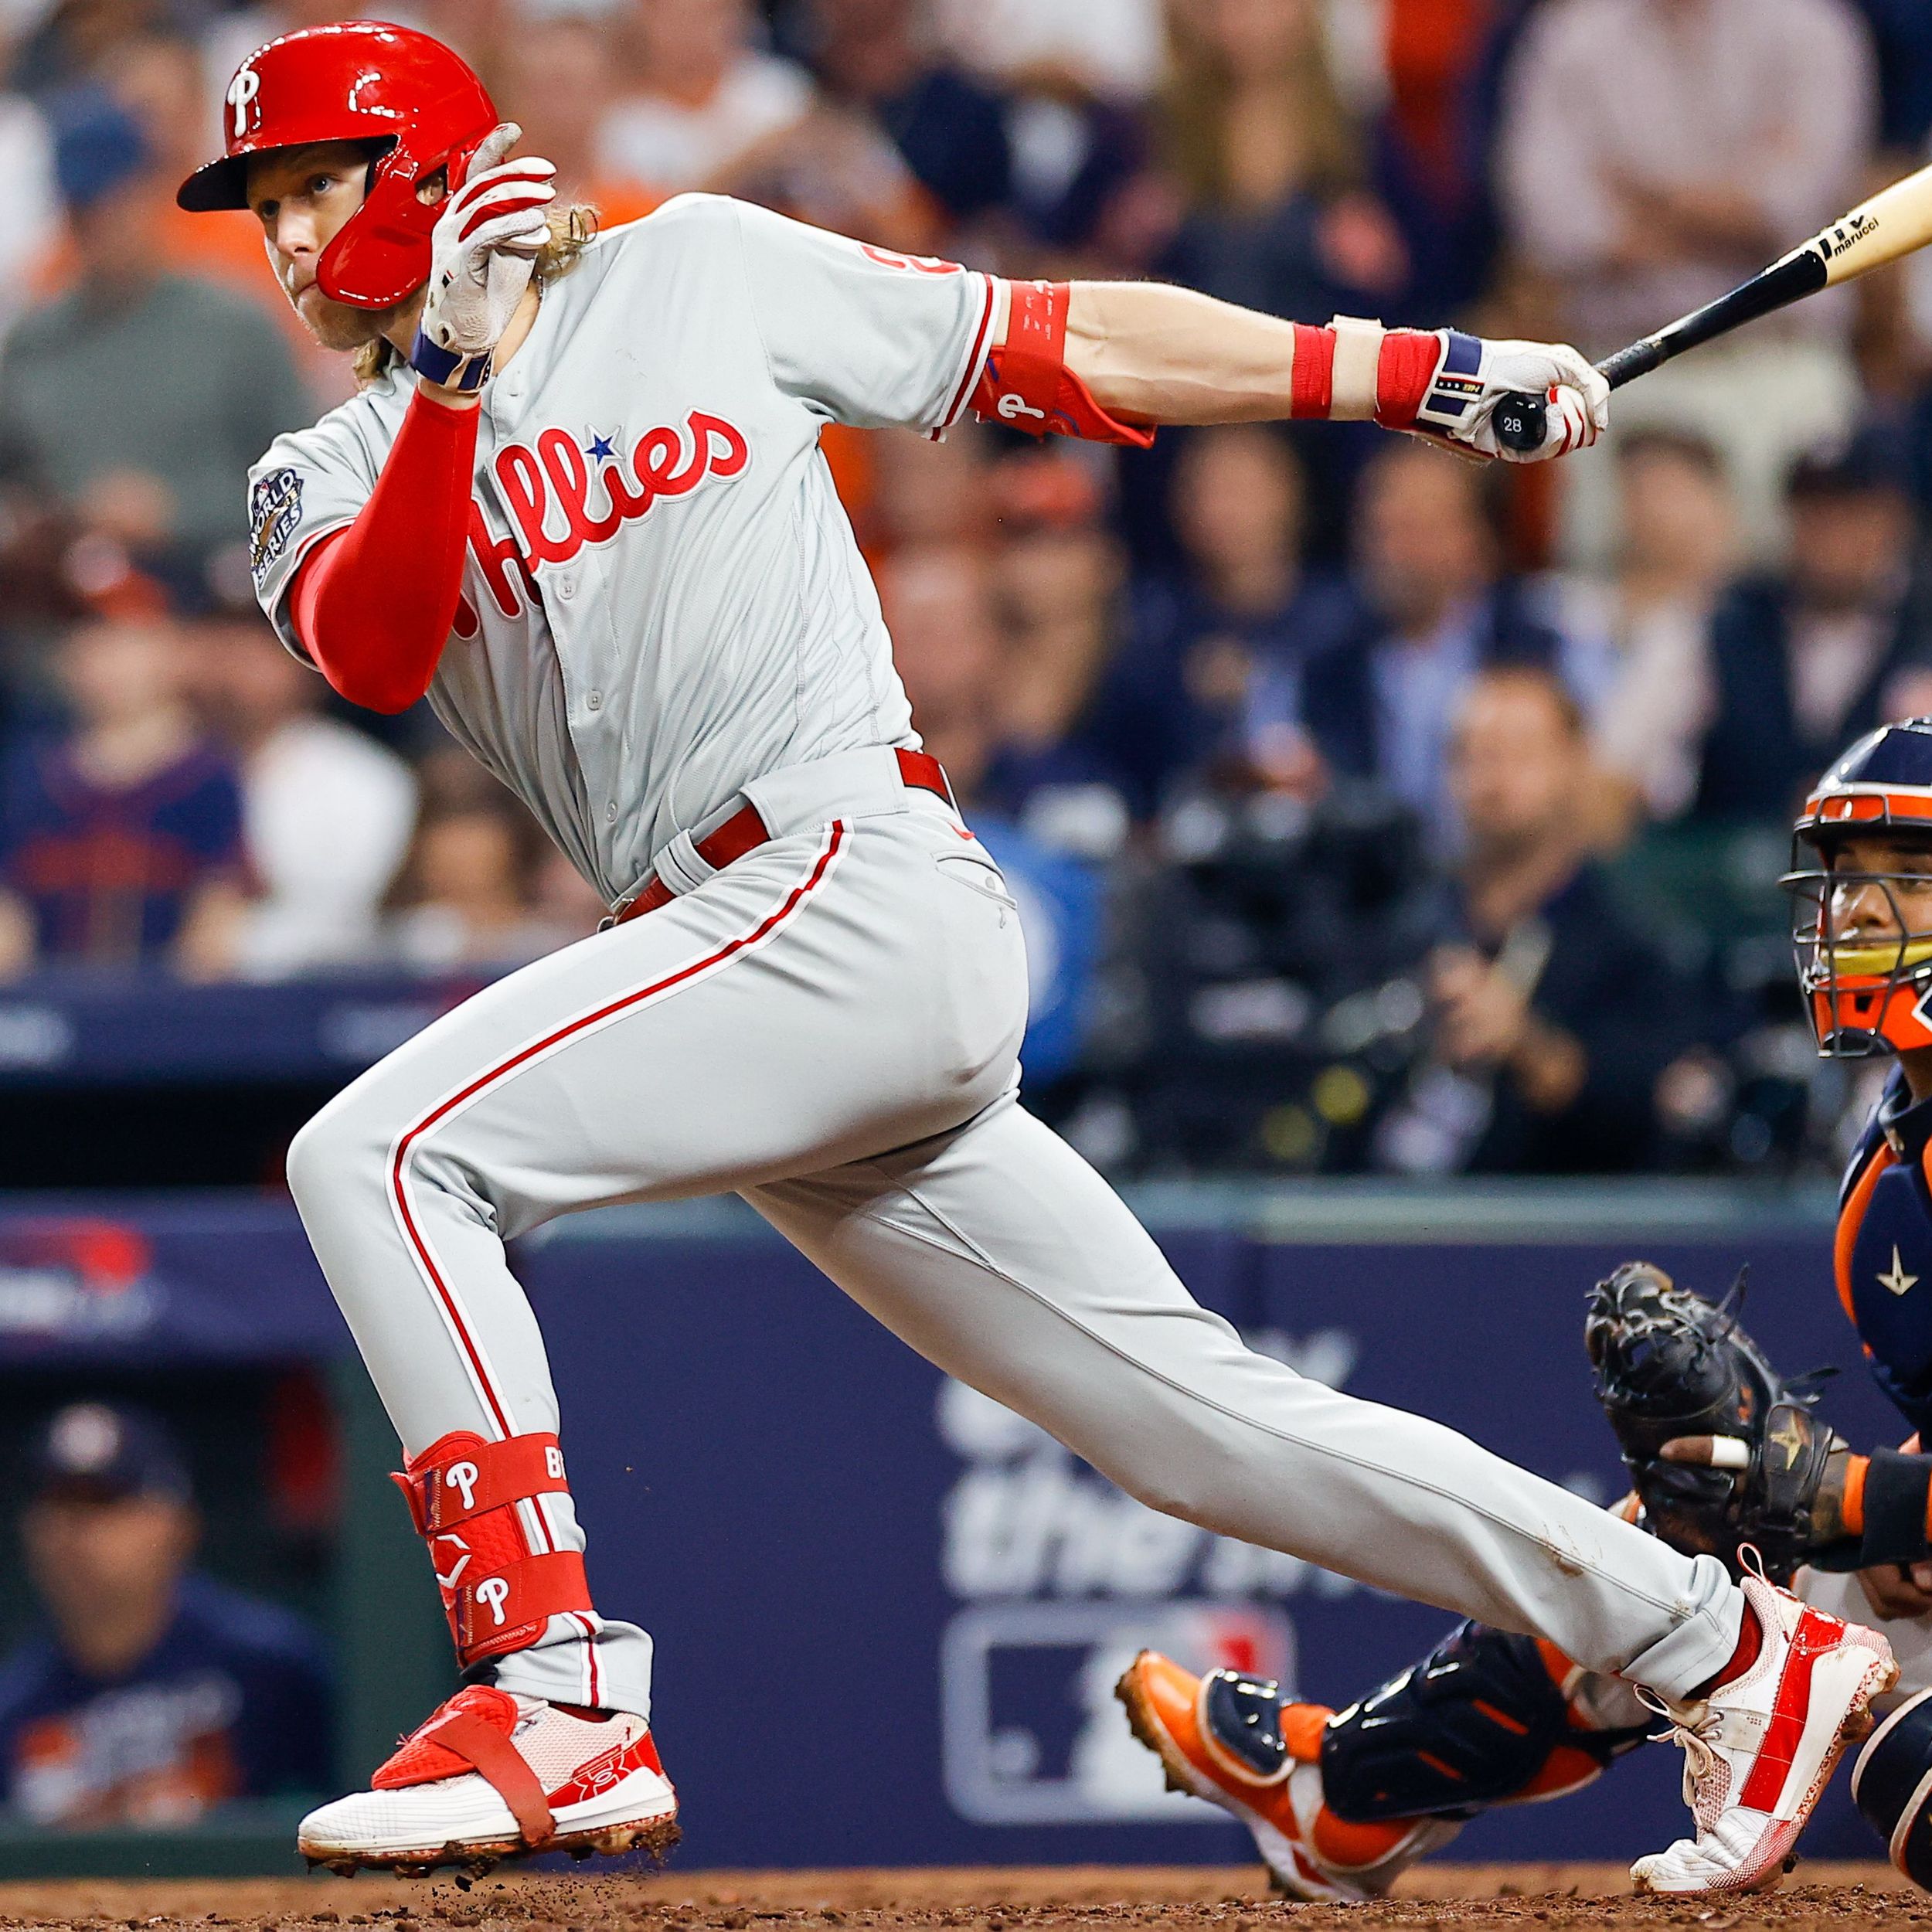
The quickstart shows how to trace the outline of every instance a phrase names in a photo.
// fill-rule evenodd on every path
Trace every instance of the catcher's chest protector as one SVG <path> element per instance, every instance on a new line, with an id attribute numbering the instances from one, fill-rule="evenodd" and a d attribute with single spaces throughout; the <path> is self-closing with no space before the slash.
<path id="1" fill-rule="evenodd" d="M 1932 1136 L 1932 1102 L 1894 1116 L 1888 1134 L 1876 1118 L 1853 1157 L 1843 1192 L 1835 1253 L 1838 1293 L 1871 1356 L 1877 1378 L 1917 1430 L 1932 1434 L 1932 1200 L 1925 1168 L 1926 1143 Z"/>

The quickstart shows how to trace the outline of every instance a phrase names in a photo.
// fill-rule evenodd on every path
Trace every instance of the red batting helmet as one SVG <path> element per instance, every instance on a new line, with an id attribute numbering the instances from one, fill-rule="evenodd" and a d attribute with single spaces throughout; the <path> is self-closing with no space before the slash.
<path id="1" fill-rule="evenodd" d="M 426 34 L 384 22 L 349 20 L 290 33 L 260 48 L 240 65 L 226 90 L 224 110 L 225 155 L 193 172 L 177 191 L 178 205 L 191 211 L 245 208 L 247 158 L 279 148 L 345 141 L 382 141 L 386 148 L 372 164 L 365 201 L 324 248 L 317 267 L 317 281 L 328 298 L 354 306 L 378 310 L 396 305 L 428 278 L 437 205 L 419 199 L 419 185 L 443 168 L 451 190 L 460 185 L 474 151 L 498 122 L 496 110 L 479 78 L 454 52 Z"/>

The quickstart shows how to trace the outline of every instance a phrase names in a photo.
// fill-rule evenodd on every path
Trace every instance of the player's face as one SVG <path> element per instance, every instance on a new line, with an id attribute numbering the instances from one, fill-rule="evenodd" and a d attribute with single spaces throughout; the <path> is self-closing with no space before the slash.
<path id="1" fill-rule="evenodd" d="M 1846 839 L 1834 855 L 1829 893 L 1830 929 L 1836 942 L 1870 945 L 1932 934 L 1932 844 L 1883 834 Z"/>
<path id="2" fill-rule="evenodd" d="M 83 1633 L 91 1618 L 170 1590 L 192 1549 L 192 1512 L 172 1498 L 141 1495 L 106 1501 L 53 1495 L 32 1503 L 21 1520 L 29 1570 L 37 1593 L 58 1626 L 72 1636 Z"/>
<path id="3" fill-rule="evenodd" d="M 365 310 L 337 302 L 326 296 L 315 281 L 321 252 L 362 203 L 369 152 L 361 143 L 338 142 L 274 151 L 250 160 L 248 177 L 249 206 L 261 223 L 269 261 L 291 304 L 323 347 L 350 351 L 375 339 L 396 312 Z"/>

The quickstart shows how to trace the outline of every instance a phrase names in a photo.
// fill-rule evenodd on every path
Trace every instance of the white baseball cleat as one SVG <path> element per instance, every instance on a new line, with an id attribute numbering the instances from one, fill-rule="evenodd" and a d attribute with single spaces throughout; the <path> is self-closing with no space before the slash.
<path id="1" fill-rule="evenodd" d="M 1636 1862 L 1631 1873 L 1638 1891 L 1686 1894 L 1752 1891 L 1777 1884 L 1845 1745 L 1870 1730 L 1869 1702 L 1896 1683 L 1899 1669 L 1886 1640 L 1876 1632 L 1821 1613 L 1756 1576 L 1745 1576 L 1741 1586 L 1763 1634 L 1759 1657 L 1734 1680 L 1692 1702 L 1659 1704 L 1686 1753 L 1684 1786 L 1697 1835 Z"/>
<path id="2" fill-rule="evenodd" d="M 369 1866 L 418 1874 L 449 1864 L 485 1869 L 502 1857 L 564 1850 L 580 1857 L 641 1849 L 661 1859 L 678 1842 L 677 1802 L 645 1719 L 625 1712 L 587 1719 L 545 1701 L 475 1685 L 447 1700 L 375 1774 L 370 1790 L 342 1798 L 309 1814 L 298 1828 L 298 1849 L 309 1860 L 345 1874 Z"/>

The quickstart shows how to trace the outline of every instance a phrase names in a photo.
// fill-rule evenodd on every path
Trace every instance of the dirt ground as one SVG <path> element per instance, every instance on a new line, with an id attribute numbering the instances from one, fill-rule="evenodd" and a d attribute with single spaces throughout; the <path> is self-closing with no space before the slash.
<path id="1" fill-rule="evenodd" d="M 213 1926 L 249 1932 L 338 1932 L 353 1926 L 380 1932 L 913 1932 L 925 1927 L 965 1932 L 1124 1932 L 1141 1925 L 1173 1932 L 1549 1932 L 1607 1927 L 1624 1932 L 1682 1927 L 1688 1932 L 1895 1932 L 1932 1924 L 1932 1901 L 1882 1865 L 1805 1863 L 1776 1893 L 1743 1901 L 1677 1903 L 1631 1898 L 1623 1868 L 1605 1866 L 1434 1866 L 1408 1875 L 1395 1899 L 1368 1907 L 1290 1905 L 1267 1898 L 1257 1869 L 1138 1868 L 982 1869 L 639 1875 L 494 1875 L 462 1885 L 457 1879 L 53 1882 L 0 1884 L 0 1925 L 88 1927 L 90 1932 L 201 1932 Z"/>

